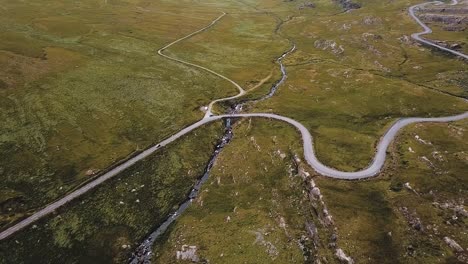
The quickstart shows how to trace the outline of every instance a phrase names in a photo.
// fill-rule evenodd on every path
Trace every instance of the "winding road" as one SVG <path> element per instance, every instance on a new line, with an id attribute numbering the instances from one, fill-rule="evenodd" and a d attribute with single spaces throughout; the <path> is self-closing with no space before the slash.
<path id="1" fill-rule="evenodd" d="M 315 155 L 312 136 L 306 127 L 297 121 L 291 118 L 269 113 L 253 113 L 221 115 L 213 115 L 212 108 L 215 103 L 240 97 L 246 93 L 244 89 L 234 81 L 223 75 L 205 67 L 165 55 L 162 51 L 179 42 L 189 38 L 214 26 L 227 13 L 224 13 L 205 27 L 175 41 L 158 50 L 159 55 L 173 61 L 204 70 L 221 78 L 229 82 L 235 86 L 239 92 L 237 95 L 229 97 L 213 100 L 209 105 L 205 115 L 201 120 L 181 130 L 175 134 L 112 169 L 95 180 L 89 183 L 58 200 L 5 230 L 0 233 L 0 240 L 7 238 L 16 232 L 26 227 L 41 218 L 53 212 L 67 203 L 79 197 L 113 177 L 132 166 L 139 161 L 147 157 L 160 148 L 165 146 L 171 143 L 195 129 L 208 123 L 227 118 L 269 118 L 285 122 L 297 128 L 301 133 L 303 142 L 304 156 L 308 164 L 318 173 L 324 176 L 341 179 L 350 180 L 367 178 L 376 176 L 381 170 L 385 162 L 386 156 L 386 152 L 391 142 L 402 128 L 412 123 L 429 122 L 447 122 L 456 121 L 468 118 L 468 112 L 457 115 L 444 117 L 422 118 L 403 118 L 396 121 L 385 134 L 381 139 L 377 147 L 377 150 L 372 162 L 367 168 L 360 171 L 352 172 L 344 172 L 328 167 L 320 162 Z M 450 52 L 466 59 L 466 55 L 457 52 L 437 45 L 419 38 L 422 33 L 417 33 L 412 37 L 420 41 L 427 44 Z M 422 5 L 417 5 L 410 8 L 410 15 L 424 28 L 426 32 L 431 30 L 414 15 L 414 9 Z"/>
<path id="2" fill-rule="evenodd" d="M 214 104 L 218 102 L 225 101 L 237 98 L 242 96 L 246 93 L 244 89 L 238 84 L 234 81 L 229 78 L 210 69 L 199 65 L 166 55 L 162 52 L 173 45 L 191 37 L 208 29 L 215 25 L 219 20 L 223 18 L 226 14 L 224 11 L 219 17 L 214 20 L 208 25 L 203 28 L 183 37 L 172 42 L 162 48 L 158 50 L 158 54 L 163 57 L 170 60 L 178 62 L 183 64 L 201 69 L 206 71 L 231 83 L 238 89 L 239 93 L 236 95 L 215 100 L 209 103 L 205 114 L 205 118 L 212 116 L 212 109 Z"/>
<path id="3" fill-rule="evenodd" d="M 412 34 L 411 37 L 417 41 L 422 43 L 439 49 L 448 52 L 465 59 L 468 59 L 468 55 L 439 45 L 420 37 L 420 36 L 432 33 L 432 32 L 431 28 L 430 28 L 419 19 L 415 13 L 418 9 L 423 7 L 429 4 L 434 4 L 439 5 L 444 4 L 443 2 L 439 1 L 431 1 L 433 2 L 428 2 L 412 6 L 409 9 L 409 14 L 424 30 L 424 31 Z M 452 0 L 452 3 L 448 5 L 456 5 L 458 4 L 458 0 Z"/>

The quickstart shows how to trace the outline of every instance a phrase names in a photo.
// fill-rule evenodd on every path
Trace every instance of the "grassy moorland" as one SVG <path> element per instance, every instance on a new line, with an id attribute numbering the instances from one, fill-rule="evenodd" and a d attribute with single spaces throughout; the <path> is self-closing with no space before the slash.
<path id="1" fill-rule="evenodd" d="M 243 4 L 228 1 L 224 3 L 187 1 L 183 3 L 138 1 L 84 1 L 75 2 L 37 1 L 3 3 L 0 13 L 1 32 L 0 49 L 0 158 L 0 201 L 1 207 L 0 226 L 5 226 L 65 194 L 117 161 L 164 138 L 201 117 L 200 107 L 213 99 L 236 93 L 230 84 L 202 71 L 171 62 L 156 55 L 156 50 L 165 44 L 205 26 L 223 11 L 239 10 L 235 18 L 227 17 L 225 27 L 233 26 L 233 31 L 224 33 L 226 42 L 236 39 L 241 31 L 250 36 L 242 44 L 250 62 L 231 60 L 229 64 L 251 74 L 243 76 L 243 83 L 254 83 L 266 72 L 271 72 L 274 63 L 262 53 L 254 53 L 258 46 L 249 46 L 257 36 L 252 34 L 266 35 L 276 26 L 275 22 L 254 18 L 246 13 L 245 25 L 234 27 L 235 19 L 243 21 Z M 269 50 L 267 35 L 262 50 Z M 267 26 L 255 27 L 258 21 Z M 190 42 L 205 41 L 210 39 L 196 39 Z M 188 4 L 191 8 L 180 8 Z M 215 34 L 224 34 L 218 30 Z"/>
<path id="2" fill-rule="evenodd" d="M 331 15 L 337 10 L 325 3 L 315 9 L 290 13 L 293 18 L 282 26 L 281 31 L 298 45 L 298 50 L 285 61 L 289 73 L 288 80 L 273 98 L 251 107 L 249 111 L 268 111 L 288 115 L 308 125 L 315 137 L 317 151 L 322 161 L 340 169 L 353 170 L 365 167 L 372 157 L 375 144 L 388 126 L 395 118 L 406 116 L 433 116 L 459 113 L 468 109 L 462 98 L 468 94 L 464 82 L 468 69 L 463 62 L 445 54 L 425 48 L 409 40 L 408 36 L 419 29 L 406 14 L 407 7 L 418 2 L 395 1 L 384 3 L 361 1 L 363 8 L 348 13 Z M 404 131 L 392 150 L 396 152 L 382 176 L 368 181 L 346 182 L 320 177 L 315 178 L 333 217 L 338 235 L 338 246 L 360 263 L 411 263 L 456 262 L 463 258 L 462 254 L 455 254 L 442 239 L 447 236 L 466 246 L 464 217 L 461 212 L 455 213 L 453 208 L 464 205 L 466 179 L 463 175 L 466 170 L 466 121 L 453 124 L 427 124 L 413 126 Z M 212 172 L 212 178 L 203 189 L 202 194 L 155 247 L 156 263 L 177 263 L 176 252 L 183 251 L 183 245 L 197 246 L 197 257 L 203 260 L 227 263 L 268 263 L 282 258 L 290 262 L 298 261 L 299 256 L 284 254 L 270 255 L 249 231 L 268 225 L 272 244 L 279 248 L 286 248 L 288 253 L 297 252 L 289 247 L 289 242 L 278 228 L 278 212 L 290 207 L 274 198 L 276 187 L 272 182 L 290 179 L 284 171 L 276 174 L 277 150 L 284 151 L 281 146 L 291 146 L 288 151 L 299 153 L 294 130 L 258 120 L 239 126 L 235 131 L 235 138 L 220 156 Z M 285 229 L 291 233 L 302 228 L 308 217 L 317 218 L 308 207 L 294 206 L 286 223 L 296 223 Z M 327 249 L 327 229 L 319 224 L 319 233 L 323 241 L 321 254 L 336 262 Z M 304 186 L 281 183 L 282 188 L 286 185 L 298 196 L 292 201 L 301 201 L 299 193 Z M 416 139 L 415 135 L 433 142 L 427 145 Z M 281 13 L 277 5 L 263 10 Z M 271 195 L 260 190 L 270 185 Z M 424 231 L 419 230 L 418 221 L 422 222 Z M 324 11 L 326 16 L 313 16 Z M 439 60 L 446 60 L 451 63 L 441 64 Z M 263 141 L 272 141 L 263 146 Z"/>
<path id="3" fill-rule="evenodd" d="M 319 159 L 328 165 L 346 170 L 364 168 L 372 158 L 375 144 L 391 122 L 399 117 L 448 115 L 468 110 L 466 80 L 468 65 L 455 58 L 412 42 L 407 36 L 420 29 L 407 15 L 407 8 L 418 1 L 401 0 L 382 2 L 362 0 L 360 9 L 345 12 L 335 1 L 317 0 L 312 7 L 302 8 L 307 1 L 262 0 L 230 1 L 104 0 L 99 2 L 86 0 L 61 3 L 34 0 L 5 3 L 0 10 L 0 117 L 0 196 L 1 214 L 0 225 L 4 227 L 73 189 L 116 161 L 167 136 L 201 117 L 200 107 L 213 99 L 236 93 L 231 85 L 202 71 L 168 61 L 154 54 L 159 47 L 206 25 L 224 11 L 228 14 L 214 27 L 169 49 L 166 53 L 213 69 L 232 78 L 252 91 L 251 97 L 260 96 L 280 76 L 274 60 L 290 47 L 288 39 L 297 44 L 297 51 L 284 61 L 288 71 L 288 79 L 273 98 L 247 107 L 248 111 L 277 113 L 294 118 L 308 127 L 314 136 Z M 395 154 L 382 177 L 368 181 L 345 182 L 315 177 L 335 222 L 325 223 L 319 201 L 309 202 L 310 177 L 292 159 L 302 153 L 299 135 L 289 126 L 274 121 L 245 120 L 235 128 L 236 137 L 220 156 L 199 198 L 156 245 L 156 262 L 175 262 L 175 252 L 185 244 L 197 245 L 200 257 L 216 262 L 300 262 L 323 257 L 333 263 L 334 243 L 359 262 L 430 263 L 439 259 L 449 262 L 463 257 L 452 252 L 441 239 L 448 235 L 466 248 L 465 220 L 451 209 L 464 204 L 466 184 L 466 123 L 417 125 L 405 130 L 393 150 Z M 0 244 L 0 263 L 30 263 L 41 259 L 54 263 L 121 263 L 150 230 L 159 224 L 185 196 L 202 171 L 221 129 L 218 123 L 199 130 L 159 152 L 78 200 Z M 307 223 L 314 223 L 318 231 L 310 232 Z M 338 242 L 330 238 L 332 233 L 338 233 Z"/>
<path id="4" fill-rule="evenodd" d="M 299 135 L 287 125 L 273 121 L 245 119 L 235 126 L 233 141 L 224 148 L 211 171 L 210 178 L 201 190 L 200 195 L 167 233 L 156 242 L 154 263 L 177 263 L 176 252 L 181 251 L 183 245 L 196 246 L 198 259 L 212 263 L 304 263 L 307 257 L 312 260 L 312 244 L 305 227 L 306 222 L 314 222 L 313 210 L 307 195 L 305 183 L 295 161 L 295 155 L 300 153 L 301 147 Z"/>
<path id="5" fill-rule="evenodd" d="M 468 53 L 468 43 L 467 30 L 461 31 L 451 31 L 449 32 L 443 29 L 443 26 L 437 23 L 429 23 L 434 32 L 426 36 L 425 37 L 434 41 L 438 41 L 443 40 L 443 42 L 449 45 L 457 44 L 460 45 L 459 51 L 464 53 Z"/>
<path id="6" fill-rule="evenodd" d="M 463 263 L 466 259 L 466 255 L 455 253 L 442 239 L 448 237 L 454 240 L 463 247 L 468 243 L 466 232 L 466 213 L 462 213 L 466 205 L 467 187 L 468 183 L 466 172 L 468 168 L 467 157 L 468 121 L 449 124 L 422 124 L 411 126 L 401 134 L 393 148 L 394 154 L 384 176 L 372 180 L 357 182 L 345 182 L 318 177 L 316 181 L 320 187 L 340 233 L 341 246 L 360 263 Z"/>
<path id="7" fill-rule="evenodd" d="M 43 263 L 125 263 L 136 245 L 156 226 L 162 223 L 170 212 L 179 204 L 184 201 L 187 194 L 195 182 L 203 173 L 212 151 L 222 132 L 221 122 L 206 126 L 195 132 L 184 137 L 175 144 L 162 149 L 151 156 L 139 162 L 135 166 L 103 185 L 90 192 L 85 196 L 60 209 L 57 213 L 43 219 L 12 237 L 0 243 L 0 263 L 37 263 L 38 259 Z"/>
<path id="8" fill-rule="evenodd" d="M 0 114 L 2 121 L 0 125 L 0 165 L 2 214 L 0 222 L 2 226 L 63 195 L 99 171 L 136 150 L 145 148 L 201 117 L 197 107 L 217 97 L 233 92 L 216 78 L 196 70 L 171 63 L 155 55 L 155 50 L 167 42 L 190 32 L 210 21 L 209 15 L 216 14 L 216 10 L 201 12 L 198 17 L 191 15 L 195 10 L 188 11 L 180 16 L 160 14 L 143 10 L 156 8 L 149 3 L 143 5 L 119 1 L 109 1 L 107 5 L 93 1 L 58 3 L 51 1 L 6 2 L 1 10 L 0 75 L 3 84 L 0 90 Z M 190 25 L 176 31 L 184 16 L 193 17 Z M 168 4 L 156 7 L 170 13 L 175 10 L 173 5 Z"/>
<path id="9" fill-rule="evenodd" d="M 464 214 L 467 181 L 464 173 L 467 169 L 467 121 L 448 124 L 418 124 L 407 128 L 392 146 L 390 159 L 384 173 L 377 178 L 363 181 L 341 181 L 318 176 L 312 178 L 322 192 L 324 201 L 333 219 L 331 227 L 325 224 L 317 213 L 316 202 L 307 198 L 309 179 L 300 178 L 301 172 L 293 161 L 294 154 L 301 158 L 300 136 L 294 129 L 286 125 L 272 121 L 245 119 L 234 130 L 234 139 L 222 152 L 212 170 L 211 177 L 202 189 L 201 194 L 188 209 L 156 244 L 154 263 L 177 263 L 176 252 L 183 250 L 182 245 L 197 246 L 196 256 L 200 259 L 212 262 L 237 263 L 304 262 L 304 256 L 314 256 L 308 260 L 324 257 L 333 264 L 336 260 L 330 247 L 330 228 L 337 234 L 337 245 L 359 263 L 458 263 L 465 255 L 455 253 L 443 240 L 446 235 L 461 245 L 466 245 L 466 210 Z M 314 245 L 306 227 L 306 222 L 315 222 L 318 232 L 318 242 Z M 307 251 L 301 252 L 297 245 L 306 240 Z M 264 244 L 257 240 L 257 232 L 263 234 Z"/>
<path id="10" fill-rule="evenodd" d="M 255 105 L 250 111 L 264 112 L 268 111 L 292 117 L 306 125 L 316 138 L 316 146 L 319 157 L 325 164 L 345 170 L 355 170 L 365 167 L 372 157 L 375 143 L 389 125 L 395 118 L 407 116 L 437 116 L 463 112 L 468 109 L 466 102 L 458 97 L 466 97 L 466 89 L 463 85 L 468 69 L 467 64 L 451 56 L 425 48 L 409 40 L 407 36 L 420 29 L 407 15 L 407 8 L 417 2 L 399 1 L 386 2 L 360 1 L 363 7 L 350 12 L 330 15 L 315 16 L 317 10 L 313 9 L 297 14 L 282 27 L 282 32 L 297 44 L 298 50 L 285 61 L 289 74 L 286 82 L 274 97 Z M 448 63 L 439 63 L 445 59 Z"/>
<path id="11" fill-rule="evenodd" d="M 424 9 L 419 11 L 418 13 L 423 21 L 430 26 L 433 31 L 431 34 L 425 35 L 425 38 L 450 46 L 456 44 L 456 49 L 464 53 L 468 53 L 468 24 L 467 20 L 468 14 L 468 3 L 465 1 L 460 1 L 456 6 L 442 6 L 427 4 Z"/>
<path id="12" fill-rule="evenodd" d="M 279 36 L 274 32 L 278 22 L 275 18 L 267 14 L 248 13 L 244 14 L 229 14 L 222 19 L 222 21 L 219 25 L 208 32 L 196 36 L 184 42 L 170 50 L 173 55 L 177 57 L 181 57 L 189 61 L 206 66 L 229 77 L 247 89 L 251 89 L 263 79 L 273 82 L 273 78 L 269 76 L 278 71 L 277 66 L 273 63 L 276 58 L 289 48 L 289 43 L 283 38 Z M 269 67 L 262 67 L 265 65 L 269 65 Z M 251 59 L 258 56 L 258 59 Z M 253 71 L 250 69 L 258 69 Z"/>

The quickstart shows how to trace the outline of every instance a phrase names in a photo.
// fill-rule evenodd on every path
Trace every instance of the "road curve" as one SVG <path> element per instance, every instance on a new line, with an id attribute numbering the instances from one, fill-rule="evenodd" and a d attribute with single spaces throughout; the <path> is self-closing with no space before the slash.
<path id="1" fill-rule="evenodd" d="M 246 93 L 244 89 L 237 83 L 231 79 L 227 77 L 208 68 L 192 63 L 173 57 L 164 54 L 163 51 L 175 44 L 187 39 L 208 29 L 215 25 L 219 20 L 223 18 L 226 14 L 224 11 L 219 17 L 214 20 L 209 24 L 203 28 L 199 30 L 193 32 L 170 43 L 158 50 L 157 53 L 161 56 L 167 59 L 187 65 L 201 69 L 221 78 L 229 82 L 235 86 L 239 92 L 238 94 L 233 96 L 217 99 L 210 102 L 208 106 L 205 114 L 205 118 L 212 116 L 212 108 L 214 104 L 218 102 L 225 101 L 237 98 L 244 95 Z"/>
<path id="2" fill-rule="evenodd" d="M 453 116 L 429 118 L 421 118 L 415 117 L 398 119 L 390 128 L 381 139 L 377 147 L 376 155 L 370 165 L 365 169 L 355 172 L 344 172 L 328 167 L 320 162 L 315 155 L 312 136 L 305 126 L 291 118 L 269 113 L 253 113 L 213 116 L 209 107 L 209 110 L 203 119 L 181 130 L 175 134 L 112 169 L 93 181 L 76 190 L 62 198 L 48 205 L 30 216 L 10 227 L 0 233 L 0 241 L 8 237 L 61 207 L 67 203 L 77 198 L 134 165 L 134 164 L 150 155 L 160 148 L 171 143 L 195 129 L 208 123 L 226 118 L 249 118 L 254 117 L 265 118 L 269 118 L 282 121 L 292 125 L 298 129 L 301 133 L 303 142 L 304 156 L 308 164 L 321 175 L 334 178 L 350 180 L 367 178 L 375 176 L 380 172 L 384 164 L 388 147 L 399 131 L 401 129 L 409 124 L 423 122 L 447 122 L 456 121 L 468 118 L 468 112 Z M 224 13 L 207 26 L 173 42 L 158 50 L 158 54 L 168 59 L 202 69 L 230 82 L 241 92 L 235 96 L 215 100 L 210 103 L 210 108 L 215 103 L 220 101 L 227 100 L 241 96 L 246 93 L 240 86 L 230 79 L 205 67 L 194 64 L 170 57 L 162 53 L 165 49 L 177 43 L 209 28 L 222 18 L 226 14 Z"/>
<path id="3" fill-rule="evenodd" d="M 344 172 L 329 167 L 325 165 L 318 160 L 314 151 L 313 142 L 313 137 L 305 126 L 298 122 L 290 118 L 274 114 L 260 113 L 255 113 L 231 115 L 223 115 L 212 117 L 214 119 L 240 117 L 261 117 L 274 119 L 282 121 L 292 125 L 298 129 L 301 133 L 303 142 L 304 157 L 309 165 L 318 173 L 324 176 L 340 179 L 351 180 L 369 178 L 377 175 L 381 170 L 385 162 L 387 149 L 400 130 L 409 124 L 427 122 L 448 122 L 457 121 L 468 118 L 468 112 L 466 112 L 461 114 L 453 116 L 428 118 L 419 118 L 415 117 L 399 119 L 393 124 L 381 139 L 377 147 L 377 151 L 370 165 L 366 168 L 362 170 L 354 172 Z"/>
<path id="4" fill-rule="evenodd" d="M 315 155 L 313 144 L 313 137 L 305 126 L 298 122 L 290 118 L 274 114 L 264 113 L 255 113 L 213 116 L 204 118 L 197 122 L 181 130 L 175 134 L 111 170 L 95 180 L 89 183 L 59 200 L 49 205 L 27 218 L 0 233 L 0 240 L 3 240 L 12 234 L 54 211 L 60 207 L 80 196 L 130 167 L 139 161 L 147 157 L 153 153 L 158 149 L 169 144 L 197 128 L 209 123 L 226 118 L 237 118 L 254 117 L 269 118 L 282 121 L 292 125 L 300 131 L 302 136 L 304 152 L 304 156 L 308 164 L 317 172 L 322 175 L 334 178 L 341 179 L 351 180 L 367 178 L 375 176 L 379 173 L 383 166 L 386 158 L 386 150 L 401 128 L 413 123 L 430 122 L 447 122 L 456 121 L 468 118 L 468 112 L 465 113 L 453 116 L 428 118 L 416 118 L 418 117 L 400 119 L 394 123 L 381 139 L 377 147 L 377 152 L 370 166 L 363 170 L 355 172 L 344 172 L 329 167 L 320 162 Z"/>
<path id="5" fill-rule="evenodd" d="M 439 4 L 437 5 L 444 4 L 444 3 L 440 1 L 431 1 L 433 2 L 428 2 L 411 6 L 409 9 L 409 14 L 424 30 L 424 31 L 412 34 L 411 37 L 415 40 L 419 42 L 439 49 L 453 54 L 468 60 L 468 55 L 439 45 L 425 39 L 420 36 L 432 33 L 432 30 L 425 24 L 415 15 L 415 11 L 420 8 L 428 4 Z M 452 3 L 449 5 L 456 5 L 458 2 L 458 0 L 452 0 Z"/>

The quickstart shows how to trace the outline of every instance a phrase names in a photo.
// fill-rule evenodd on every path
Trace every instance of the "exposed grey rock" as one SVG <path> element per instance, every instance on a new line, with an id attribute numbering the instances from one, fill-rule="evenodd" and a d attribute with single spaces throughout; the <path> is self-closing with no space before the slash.
<path id="1" fill-rule="evenodd" d="M 361 6 L 359 3 L 352 2 L 351 0 L 334 0 L 334 2 L 340 5 L 345 11 L 349 11 L 354 9 L 358 9 L 362 7 Z"/>
<path id="2" fill-rule="evenodd" d="M 340 262 L 349 264 L 353 264 L 354 262 L 354 261 L 351 257 L 347 256 L 341 248 L 338 248 L 336 251 L 335 255 L 340 261 Z"/>
<path id="3" fill-rule="evenodd" d="M 193 262 L 197 262 L 199 261 L 199 257 L 196 254 L 197 248 L 198 247 L 194 246 L 183 245 L 181 249 L 181 250 L 176 252 L 176 256 L 177 260 L 189 260 Z"/>
<path id="4" fill-rule="evenodd" d="M 400 210 L 410 226 L 414 229 L 418 231 L 424 231 L 424 228 L 421 221 L 417 216 L 416 212 L 409 212 L 408 208 L 404 207 L 400 207 L 399 210 Z"/>
<path id="5" fill-rule="evenodd" d="M 335 41 L 331 40 L 327 40 L 319 39 L 321 40 L 316 40 L 314 43 L 314 47 L 319 49 L 326 50 L 331 50 L 332 53 L 336 55 L 339 55 L 343 53 L 344 51 L 344 50 L 343 46 L 337 44 Z"/>
<path id="6" fill-rule="evenodd" d="M 330 238 L 330 239 L 332 242 L 336 242 L 338 237 L 337 236 L 336 234 L 332 234 Z"/>
<path id="7" fill-rule="evenodd" d="M 378 17 L 368 16 L 363 19 L 363 24 L 366 25 L 380 25 L 382 23 L 382 19 Z"/>
<path id="8" fill-rule="evenodd" d="M 458 6 L 459 7 L 452 7 L 434 8 L 424 8 L 420 9 L 421 12 L 428 13 L 436 13 L 455 14 L 468 14 L 468 8 L 466 8 Z"/>
<path id="9" fill-rule="evenodd" d="M 312 187 L 311 193 L 313 196 L 314 197 L 318 199 L 319 198 L 320 198 L 321 193 L 319 188 L 318 187 L 314 187 L 313 189 Z"/>
<path id="10" fill-rule="evenodd" d="M 260 230 L 259 231 L 255 231 L 253 232 L 256 236 L 256 240 L 255 238 L 254 244 L 259 244 L 265 247 L 266 248 L 266 252 L 274 261 L 279 254 L 279 252 L 275 245 L 269 241 L 265 240 L 264 236 L 262 232 L 264 231 Z"/>
<path id="11" fill-rule="evenodd" d="M 309 8 L 309 9 L 317 7 L 316 6 L 314 3 L 310 2 L 306 2 L 299 6 L 299 9 L 304 9 Z"/>
<path id="12" fill-rule="evenodd" d="M 464 250 L 457 242 L 452 239 L 448 237 L 444 237 L 444 242 L 451 248 L 455 251 L 458 252 L 463 252 Z"/>
<path id="13" fill-rule="evenodd" d="M 419 16 L 423 21 L 428 22 L 435 22 L 454 25 L 455 24 L 462 24 L 467 25 L 468 23 L 468 17 L 464 16 L 455 15 L 437 14 L 422 14 Z"/>

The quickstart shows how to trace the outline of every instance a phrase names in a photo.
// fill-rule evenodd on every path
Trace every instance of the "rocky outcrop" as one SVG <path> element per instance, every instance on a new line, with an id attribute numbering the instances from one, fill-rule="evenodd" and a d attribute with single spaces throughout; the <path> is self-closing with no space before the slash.
<path id="1" fill-rule="evenodd" d="M 418 16 L 424 21 L 427 22 L 437 22 L 447 24 L 468 24 L 468 18 L 467 16 L 463 16 L 448 14 L 433 14 L 430 13 L 426 14 L 422 14 Z"/>
<path id="2" fill-rule="evenodd" d="M 468 8 L 458 7 L 447 7 L 443 8 L 424 8 L 417 10 L 424 13 L 435 13 L 454 14 L 463 14 L 468 15 Z"/>
<path id="3" fill-rule="evenodd" d="M 347 256 L 341 248 L 338 248 L 336 251 L 335 256 L 339 259 L 341 263 L 352 264 L 354 264 L 354 260 L 351 257 Z"/>
<path id="4" fill-rule="evenodd" d="M 378 17 L 371 16 L 367 16 L 363 19 L 362 23 L 365 25 L 381 25 L 382 23 L 382 19 Z"/>
<path id="5" fill-rule="evenodd" d="M 351 0 L 334 0 L 334 2 L 341 6 L 345 11 L 349 11 L 354 9 L 358 9 L 362 7 L 361 6 L 359 3 L 352 2 Z"/>
<path id="6" fill-rule="evenodd" d="M 409 211 L 407 207 L 400 207 L 399 209 L 407 221 L 410 226 L 414 229 L 418 231 L 424 231 L 424 227 L 420 219 L 417 215 L 415 211 L 411 212 Z"/>
<path id="7" fill-rule="evenodd" d="M 447 202 L 441 203 L 437 202 L 433 202 L 432 205 L 440 209 L 445 210 L 450 210 L 458 217 L 468 217 L 468 211 L 464 208 L 463 203 L 458 204 L 454 202 Z"/>
<path id="8" fill-rule="evenodd" d="M 310 2 L 306 2 L 302 4 L 299 7 L 300 11 L 302 9 L 311 9 L 316 7 L 316 5 L 314 3 Z"/>
<path id="9" fill-rule="evenodd" d="M 441 46 L 443 47 L 452 49 L 457 50 L 462 48 L 462 45 L 458 43 L 449 43 L 445 41 L 434 41 L 434 43 L 436 43 Z"/>
<path id="10" fill-rule="evenodd" d="M 343 46 L 339 45 L 334 41 L 333 40 L 329 40 L 319 39 L 314 42 L 314 47 L 323 50 L 330 50 L 333 54 L 338 55 L 342 54 L 344 51 L 344 50 Z"/>
<path id="11" fill-rule="evenodd" d="M 457 242 L 452 239 L 448 237 L 444 237 L 444 239 L 443 239 L 446 244 L 456 252 L 463 252 L 464 250 Z"/>
<path id="12" fill-rule="evenodd" d="M 199 258 L 196 254 L 197 248 L 198 247 L 194 246 L 183 245 L 181 249 L 181 250 L 176 252 L 176 256 L 177 260 L 188 260 L 194 262 L 199 262 L 200 259 Z"/>
<path id="13" fill-rule="evenodd" d="M 429 23 L 439 23 L 443 24 L 443 29 L 449 31 L 465 31 L 468 26 L 468 16 L 464 16 L 449 14 L 421 14 L 420 17 L 424 22 Z"/>
<path id="14" fill-rule="evenodd" d="M 271 242 L 266 240 L 264 236 L 265 231 L 263 230 L 260 230 L 252 232 L 256 235 L 256 238 L 253 244 L 258 244 L 264 247 L 266 252 L 270 257 L 272 260 L 276 259 L 279 254 L 279 252 L 276 246 Z"/>

